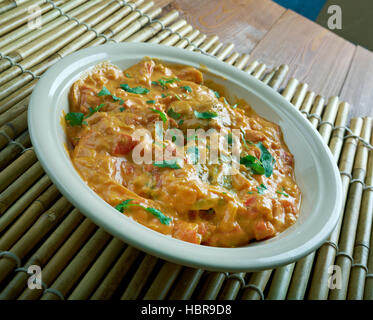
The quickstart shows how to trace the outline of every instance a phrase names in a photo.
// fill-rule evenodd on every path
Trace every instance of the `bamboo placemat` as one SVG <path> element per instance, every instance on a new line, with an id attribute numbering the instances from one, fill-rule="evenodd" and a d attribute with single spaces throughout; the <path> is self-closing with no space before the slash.
<path id="1" fill-rule="evenodd" d="M 161 8 L 155 8 L 153 2 L 108 0 L 16 0 L 12 1 L 0 1 L 0 265 L 0 299 L 243 299 L 373 299 L 373 254 L 370 250 L 373 209 L 373 183 L 372 118 L 353 118 L 347 127 L 349 104 L 334 96 L 327 100 L 308 89 L 308 85 L 293 78 L 283 85 L 288 68 L 285 64 L 268 71 L 265 64 L 250 60 L 249 55 L 236 53 L 232 44 L 223 45 L 216 36 L 207 37 L 178 17 L 178 12 L 174 10 L 163 14 Z M 190 268 L 167 262 L 139 251 L 114 238 L 82 215 L 61 195 L 40 166 L 32 147 L 27 129 L 27 109 L 30 95 L 41 74 L 50 66 L 68 54 L 84 47 L 120 41 L 143 41 L 174 46 L 211 55 L 252 75 L 279 92 L 308 118 L 328 145 L 340 169 L 343 188 L 343 215 L 333 233 L 321 248 L 295 263 L 272 270 L 250 273 L 219 273 Z M 42 269 L 43 289 L 29 290 L 27 268 L 31 265 L 39 265 Z M 27 26 L 33 14 L 29 9 L 30 5 L 40 6 L 42 27 L 32 30 Z"/>

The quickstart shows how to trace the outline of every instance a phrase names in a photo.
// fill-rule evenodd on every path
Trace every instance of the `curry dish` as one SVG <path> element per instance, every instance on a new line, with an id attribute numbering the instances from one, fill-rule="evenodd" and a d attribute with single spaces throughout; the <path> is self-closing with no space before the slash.
<path id="1" fill-rule="evenodd" d="M 152 59 L 146 59 L 124 71 L 108 63 L 100 64 L 71 86 L 69 96 L 70 112 L 64 116 L 69 143 L 68 147 L 73 165 L 90 188 L 115 209 L 147 227 L 175 238 L 197 244 L 221 247 L 233 247 L 242 246 L 256 240 L 264 240 L 275 236 L 294 224 L 299 214 L 301 199 L 301 193 L 295 181 L 294 160 L 285 143 L 279 126 L 258 116 L 247 103 L 240 100 L 233 104 L 227 101 L 222 90 L 213 91 L 213 85 L 206 83 L 200 70 L 192 67 L 179 65 L 168 65 Z M 218 162 L 198 161 L 203 153 L 210 155 L 212 138 L 207 137 L 204 144 L 199 145 L 195 135 L 190 135 L 188 129 L 214 130 L 221 141 L 226 141 L 227 148 L 222 150 Z M 139 152 L 137 148 L 148 138 L 133 136 L 137 129 L 146 129 L 151 135 L 147 140 L 152 156 L 150 163 L 137 163 L 134 159 L 134 153 L 144 156 L 145 149 Z M 175 137 L 158 141 L 158 135 L 170 128 L 179 130 L 185 138 L 181 146 Z M 155 160 L 155 153 L 160 150 L 166 151 L 173 156 L 172 160 Z M 236 169 L 232 169 L 233 157 L 229 156 L 235 145 L 239 149 L 239 156 Z M 183 157 L 175 159 L 176 150 L 184 150 Z"/>

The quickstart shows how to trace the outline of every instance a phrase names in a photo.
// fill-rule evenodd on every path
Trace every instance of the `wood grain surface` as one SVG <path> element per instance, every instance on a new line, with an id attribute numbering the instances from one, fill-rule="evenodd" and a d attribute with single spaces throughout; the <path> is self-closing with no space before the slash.
<path id="1" fill-rule="evenodd" d="M 237 52 L 251 54 L 250 61 L 257 60 L 271 67 L 285 64 L 289 64 L 289 73 L 287 78 L 296 77 L 299 81 L 309 83 L 309 89 L 327 98 L 334 95 L 341 95 L 342 99 L 352 104 L 351 116 L 373 116 L 373 53 L 361 47 L 358 47 L 321 26 L 292 11 L 284 8 L 269 0 L 155 0 L 156 4 L 166 11 L 173 9 L 179 10 L 181 17 L 186 19 L 193 27 L 208 35 L 218 35 L 220 41 L 226 44 L 232 42 Z"/>
<path id="2" fill-rule="evenodd" d="M 255 46 L 265 35 L 272 26 L 286 10 L 286 9 L 269 0 L 206 0 L 176 0 L 174 1 L 166 1 L 170 4 L 168 9 L 175 9 L 179 11 L 182 17 L 186 19 L 191 25 L 207 35 L 218 35 L 221 42 L 226 43 L 232 42 L 235 46 L 235 50 L 242 53 L 249 53 Z"/>
<path id="3" fill-rule="evenodd" d="M 373 115 L 373 53 L 362 47 L 358 46 L 352 61 L 350 69 L 340 94 L 341 99 L 345 100 L 352 104 L 351 116 L 354 117 L 364 115 Z"/>

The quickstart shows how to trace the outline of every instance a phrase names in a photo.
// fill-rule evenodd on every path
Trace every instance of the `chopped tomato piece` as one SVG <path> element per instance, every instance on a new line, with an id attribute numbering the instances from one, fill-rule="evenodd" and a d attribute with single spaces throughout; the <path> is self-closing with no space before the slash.
<path id="1" fill-rule="evenodd" d="M 202 236 L 198 232 L 198 224 L 196 223 L 190 223 L 178 220 L 179 221 L 175 221 L 175 225 L 174 229 L 173 236 L 174 237 L 181 240 L 197 244 L 201 243 Z"/>
<path id="2" fill-rule="evenodd" d="M 268 221 L 264 221 L 264 219 L 260 219 L 255 225 L 254 229 L 254 233 L 257 240 L 262 240 L 274 236 L 276 231 L 275 230 L 274 226 L 269 222 Z"/>
<path id="3" fill-rule="evenodd" d="M 137 140 L 133 140 L 131 136 L 122 134 L 119 140 L 116 144 L 114 148 L 113 153 L 115 155 L 126 155 L 133 150 L 133 149 L 138 143 L 138 141 Z"/>

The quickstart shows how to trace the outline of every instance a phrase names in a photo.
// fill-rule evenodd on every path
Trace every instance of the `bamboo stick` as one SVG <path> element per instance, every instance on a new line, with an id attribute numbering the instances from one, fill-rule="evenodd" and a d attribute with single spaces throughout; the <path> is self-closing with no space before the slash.
<path id="1" fill-rule="evenodd" d="M 42 28 L 38 29 L 32 30 L 27 26 L 23 26 L 15 30 L 0 38 L 0 51 L 4 54 L 8 54 L 38 38 L 50 31 L 53 30 L 68 20 L 67 16 L 60 16 L 59 10 L 55 9 L 41 17 Z M 97 1 L 79 0 L 73 0 L 61 6 L 61 10 L 70 16 L 74 17 L 89 9 L 89 8 L 98 3 Z M 2 61 L 0 65 L 0 72 L 12 65 L 8 62 Z"/>
<path id="2" fill-rule="evenodd" d="M 0 115 L 0 127 L 9 122 L 25 111 L 27 110 L 29 102 L 29 97 L 25 97 L 27 98 L 23 99 L 18 103 Z"/>
<path id="3" fill-rule="evenodd" d="M 21 259 L 25 257 L 25 256 L 43 237 L 48 232 L 55 226 L 60 222 L 60 221 L 67 213 L 70 210 L 71 206 L 65 198 L 61 198 L 47 211 L 40 217 L 37 221 L 27 232 L 9 251 L 13 253 Z M 7 257 L 3 257 L 0 261 L 0 283 L 6 278 L 14 268 L 16 264 L 14 260 Z"/>
<path id="4" fill-rule="evenodd" d="M 253 74 L 251 73 L 256 69 L 259 64 L 259 62 L 255 60 L 255 61 L 252 62 L 243 70 L 249 74 Z"/>
<path id="5" fill-rule="evenodd" d="M 35 199 L 48 187 L 50 186 L 51 182 L 48 176 L 45 175 L 40 179 L 29 189 L 0 217 L 0 233 L 6 229 L 31 203 Z"/>
<path id="6" fill-rule="evenodd" d="M 330 149 L 337 163 L 338 163 L 341 152 L 343 146 L 345 131 L 345 126 L 347 125 L 349 109 L 350 107 L 348 103 L 344 102 L 340 103 L 335 123 L 335 129 L 334 129 L 330 139 L 329 145 L 329 149 Z"/>
<path id="7" fill-rule="evenodd" d="M 311 91 L 309 91 L 307 92 L 301 107 L 300 106 L 300 111 L 301 111 L 303 116 L 307 119 L 307 113 L 308 115 L 310 111 L 315 99 L 315 93 Z"/>
<path id="8" fill-rule="evenodd" d="M 198 48 L 198 46 L 206 40 L 207 36 L 205 34 L 201 34 L 193 41 L 192 42 L 192 43 L 186 47 L 186 50 L 192 51 L 196 49 L 194 48 Z"/>
<path id="9" fill-rule="evenodd" d="M 288 72 L 289 68 L 287 65 L 280 65 L 280 66 L 276 72 L 275 73 L 273 77 L 268 84 L 269 84 L 270 88 L 271 86 L 274 90 L 278 91 L 280 86 L 284 80 Z"/>
<path id="10" fill-rule="evenodd" d="M 270 288 L 266 299 L 271 300 L 281 300 L 285 299 L 290 281 L 291 281 L 291 277 L 294 269 L 295 263 L 291 263 L 291 264 L 278 268 L 275 270 L 273 279 L 272 280 Z"/>
<path id="11" fill-rule="evenodd" d="M 336 227 L 329 238 L 328 242 L 323 245 L 318 251 L 316 255 L 316 258 L 310 285 L 310 289 L 308 294 L 308 298 L 314 300 L 327 299 L 329 289 L 328 284 L 329 276 L 328 269 L 334 262 L 336 250 L 330 243 L 336 244 L 338 240 L 342 222 L 344 209 L 350 182 L 349 174 L 351 174 L 357 146 L 357 142 L 355 138 L 351 137 L 345 141 L 342 151 L 341 158 L 339 162 L 339 170 L 344 173 L 341 177 L 342 182 L 343 202 L 340 219 Z M 358 118 L 351 119 L 350 127 L 354 135 L 360 135 L 362 124 L 362 119 Z"/>
<path id="12" fill-rule="evenodd" d="M 234 44 L 232 43 L 228 43 L 225 47 L 220 50 L 216 56 L 217 59 L 222 61 L 232 52 L 234 48 Z"/>
<path id="13" fill-rule="evenodd" d="M 82 220 L 84 219 L 77 209 L 74 209 L 61 223 L 51 235 L 30 258 L 24 266 L 25 270 L 31 265 L 36 265 L 43 267 L 60 246 L 67 240 L 70 235 Z M 23 272 L 18 272 L 0 294 L 0 300 L 15 300 L 25 287 L 27 283 L 27 278 L 30 276 Z"/>
<path id="14" fill-rule="evenodd" d="M 42 176 L 43 172 L 39 162 L 37 162 L 24 173 L 12 184 L 0 194 L 0 217 L 4 213 L 7 208 L 15 201 L 38 179 Z"/>
<path id="15" fill-rule="evenodd" d="M 290 102 L 292 98 L 296 92 L 299 82 L 297 79 L 293 78 L 291 78 L 287 84 L 287 85 L 282 93 L 282 96 L 287 100 Z"/>
<path id="16" fill-rule="evenodd" d="M 37 160 L 34 150 L 27 150 L 18 158 L 10 164 L 10 165 L 0 172 L 0 193 L 4 190 L 25 171 L 33 165 Z"/>
<path id="17" fill-rule="evenodd" d="M 97 226 L 88 219 L 84 219 L 84 220 L 79 226 L 72 234 L 62 246 L 53 256 L 45 266 L 43 269 L 43 282 L 49 287 L 71 260 L 78 251 L 84 246 L 86 242 L 93 233 L 97 230 Z M 36 290 L 31 290 L 25 287 L 25 289 L 18 299 L 23 300 L 33 300 L 37 299 L 41 296 L 43 292 Z"/>
<path id="18" fill-rule="evenodd" d="M 296 262 L 295 267 L 287 295 L 287 299 L 294 300 L 300 300 L 304 298 L 304 297 L 309 280 L 316 251 L 312 253 L 303 258 Z M 329 143 L 329 147 L 336 162 L 338 163 L 344 139 L 344 129 L 335 129 Z M 344 103 L 341 103 L 340 106 L 335 124 L 336 127 L 340 126 L 344 126 L 347 124 L 348 110 L 348 104 Z"/>
<path id="19" fill-rule="evenodd" d="M 2 236 L 0 240 L 0 248 L 3 250 L 8 250 L 14 243 L 20 239 L 25 232 L 31 227 L 40 216 L 44 212 L 55 202 L 59 195 L 59 192 L 55 186 L 51 185 L 48 189 L 33 202 L 22 215 Z"/>
<path id="20" fill-rule="evenodd" d="M 210 49 L 207 50 L 207 53 L 211 55 L 216 55 L 217 52 L 223 47 L 223 43 L 219 42 L 218 42 L 214 44 L 213 44 Z"/>
<path id="21" fill-rule="evenodd" d="M 298 109 L 299 109 L 305 98 L 306 92 L 307 94 L 308 84 L 304 83 L 300 83 L 302 84 L 299 84 L 293 97 L 291 101 L 291 102 L 297 110 Z"/>
<path id="22" fill-rule="evenodd" d="M 27 128 L 27 113 L 26 111 L 14 119 L 10 122 L 4 125 L 0 128 L 0 149 L 1 149 L 8 144 L 9 140 L 8 138 L 13 139 L 19 135 L 21 133 Z"/>
<path id="23" fill-rule="evenodd" d="M 274 77 L 275 73 L 278 69 L 278 67 L 277 67 L 275 68 L 274 68 L 265 74 L 264 78 L 261 80 L 263 83 L 268 85 L 268 84 L 273 77 Z"/>
<path id="24" fill-rule="evenodd" d="M 94 293 L 91 298 L 91 300 L 108 300 L 110 299 L 121 282 L 125 277 L 129 273 L 130 269 L 137 259 L 141 252 L 138 250 L 130 246 L 128 246 L 124 252 L 119 258 L 113 267 Z"/>
<path id="25" fill-rule="evenodd" d="M 241 70 L 242 70 L 247 63 L 248 63 L 250 56 L 249 54 L 243 54 L 234 64 L 234 66 Z"/>
<path id="26" fill-rule="evenodd" d="M 86 274 L 71 294 L 67 300 L 81 300 L 88 299 L 91 294 L 99 284 L 100 280 L 104 277 L 106 273 L 111 266 L 124 249 L 126 245 L 120 240 L 116 238 L 113 238 L 108 245 L 97 259 L 93 265 Z"/>
<path id="27" fill-rule="evenodd" d="M 226 276 L 224 273 L 212 272 L 207 275 L 207 276 L 204 282 L 203 281 L 203 286 L 197 296 L 198 301 L 199 300 L 215 300 L 226 278 Z"/>
<path id="28" fill-rule="evenodd" d="M 179 14 L 177 10 L 173 10 L 158 19 L 159 22 L 154 22 L 142 29 L 140 28 L 148 22 L 148 20 L 143 20 L 141 17 L 141 25 L 135 26 L 137 25 L 132 26 L 133 31 L 139 31 L 133 34 L 133 32 L 129 33 L 127 29 L 122 31 L 117 35 L 113 38 L 119 41 L 134 42 L 141 42 L 145 41 L 149 39 L 159 32 L 162 28 L 161 23 L 163 26 L 167 26 L 171 23 L 177 18 Z M 157 16 L 161 13 L 161 9 L 156 9 L 150 13 L 153 14 L 150 16 L 152 19 Z M 130 26 L 127 28 L 130 29 Z"/>
<path id="29" fill-rule="evenodd" d="M 324 98 L 318 95 L 317 95 L 315 99 L 314 103 L 311 109 L 311 115 L 315 115 L 317 117 L 312 117 L 309 119 L 313 127 L 316 128 L 318 127 L 320 121 L 319 118 L 321 118 L 321 115 L 324 108 Z"/>
<path id="30" fill-rule="evenodd" d="M 163 266 L 147 291 L 143 299 L 146 300 L 161 300 L 165 299 L 172 285 L 181 271 L 182 266 L 180 265 L 169 262 L 164 262 Z"/>
<path id="31" fill-rule="evenodd" d="M 224 62 L 230 65 L 233 65 L 237 60 L 240 56 L 240 54 L 236 52 L 234 52 L 225 60 L 224 61 Z"/>
<path id="32" fill-rule="evenodd" d="M 79 278 L 84 273 L 100 252 L 107 242 L 108 243 L 110 240 L 111 236 L 102 229 L 98 229 L 92 237 L 84 246 L 81 250 L 68 265 L 53 283 L 50 288 L 58 291 L 62 293 L 62 295 L 66 297 L 71 289 Z M 50 292 L 45 292 L 41 298 L 41 300 L 55 300 L 60 298 L 54 294 Z"/>
<path id="33" fill-rule="evenodd" d="M 260 79 L 264 74 L 266 69 L 266 65 L 264 64 L 259 64 L 255 69 L 252 74 L 252 76 L 258 79 Z"/>
<path id="34" fill-rule="evenodd" d="M 368 257 L 369 253 L 369 240 L 371 236 L 373 213 L 373 189 L 364 189 L 356 235 L 353 259 L 354 263 L 351 268 L 351 271 L 347 298 L 350 300 L 360 300 L 364 298 L 364 289 L 367 270 L 364 266 L 367 268 Z M 369 158 L 367 168 L 367 173 L 365 181 L 366 186 L 373 186 L 373 151 L 369 150 Z M 370 143 L 373 144 L 373 135 L 371 135 Z"/>
<path id="35" fill-rule="evenodd" d="M 205 52 L 212 47 L 214 43 L 218 40 L 218 36 L 216 35 L 214 35 L 209 38 L 208 38 L 200 45 L 199 49 Z"/>
<path id="36" fill-rule="evenodd" d="M 0 14 L 1 14 L 16 7 L 17 5 L 16 1 L 8 0 L 4 3 L 0 4 Z"/>
<path id="37" fill-rule="evenodd" d="M 15 143 L 8 144 L 4 149 L 0 151 L 0 170 L 4 169 L 7 165 L 15 159 L 16 159 L 19 154 L 26 148 L 30 147 L 31 145 L 30 137 L 29 136 L 28 131 L 25 131 L 18 137 L 14 140 Z"/>
<path id="38" fill-rule="evenodd" d="M 232 277 L 233 278 L 228 278 L 223 287 L 223 289 L 219 297 L 219 300 L 234 300 L 236 297 L 241 287 L 242 283 L 238 278 Z M 245 274 L 246 273 L 238 273 L 237 276 L 244 280 Z"/>
<path id="39" fill-rule="evenodd" d="M 192 31 L 192 26 L 188 24 L 179 29 L 177 35 L 176 33 L 172 34 L 165 39 L 160 42 L 160 44 L 165 45 L 172 46 L 178 42 L 180 40 L 187 34 L 191 31 Z"/>
<path id="40" fill-rule="evenodd" d="M 328 143 L 332 132 L 332 128 L 331 124 L 334 124 L 335 119 L 337 114 L 339 105 L 339 101 L 338 97 L 335 96 L 330 98 L 326 107 L 323 114 L 322 121 L 325 123 L 321 123 L 319 128 L 318 130 L 320 134 L 323 138 L 324 142 Z"/>
<path id="41" fill-rule="evenodd" d="M 246 300 L 259 300 L 263 298 L 263 292 L 270 278 L 272 271 L 273 270 L 263 270 L 265 271 L 256 272 L 251 275 L 249 282 L 248 282 L 246 287 L 243 292 L 241 299 Z"/>
<path id="42" fill-rule="evenodd" d="M 6 111 L 20 101 L 30 95 L 37 82 L 37 79 L 35 79 L 30 82 L 21 88 L 10 94 L 4 99 L 3 98 L 0 102 L 0 114 Z"/>
<path id="43" fill-rule="evenodd" d="M 49 3 L 45 3 L 38 7 L 37 9 L 40 11 L 35 14 L 35 11 L 31 10 L 34 8 L 36 9 L 36 7 L 34 7 L 30 6 L 28 12 L 20 17 L 15 17 L 0 25 L 0 35 L 4 35 L 18 27 L 34 19 L 38 16 L 39 17 L 43 14 L 51 10 L 54 7 Z M 69 0 L 55 0 L 55 5 L 59 6 L 67 2 Z"/>
<path id="44" fill-rule="evenodd" d="M 156 35 L 147 41 L 147 42 L 152 43 L 158 43 L 165 39 L 166 38 L 172 33 L 170 32 L 174 32 L 178 30 L 187 24 L 186 20 L 182 19 L 177 21 L 176 22 L 169 26 L 169 29 L 161 31 Z"/>
<path id="45" fill-rule="evenodd" d="M 120 300 L 134 300 L 138 298 L 148 279 L 154 268 L 156 264 L 159 259 L 153 256 L 146 254 L 140 265 L 125 290 Z"/>
<path id="46" fill-rule="evenodd" d="M 341 268 L 341 287 L 336 290 L 330 290 L 329 299 L 336 300 L 334 299 L 342 300 L 346 299 L 349 279 L 352 262 L 352 258 L 359 214 L 363 189 L 363 184 L 355 182 L 351 185 L 341 228 L 339 240 L 339 250 L 334 263 Z M 352 172 L 353 179 L 358 179 L 364 181 L 366 172 L 368 153 L 368 148 L 359 142 Z M 364 118 L 361 136 L 365 141 L 369 141 L 371 133 L 372 122 L 372 118 Z"/>
<path id="47" fill-rule="evenodd" d="M 169 300 L 187 300 L 191 298 L 205 270 L 185 267 L 176 281 L 176 284 L 173 289 L 170 295 Z"/>
<path id="48" fill-rule="evenodd" d="M 182 39 L 175 44 L 174 47 L 183 48 L 184 48 L 195 39 L 197 38 L 200 33 L 200 31 L 198 30 L 193 30 L 184 37 L 184 39 Z"/>
<path id="49" fill-rule="evenodd" d="M 368 262 L 368 271 L 366 275 L 365 281 L 364 296 L 364 300 L 373 300 L 373 250 L 371 250 L 369 251 Z M 373 246 L 373 238 L 371 235 L 370 244 L 369 243 L 371 249 Z"/>

